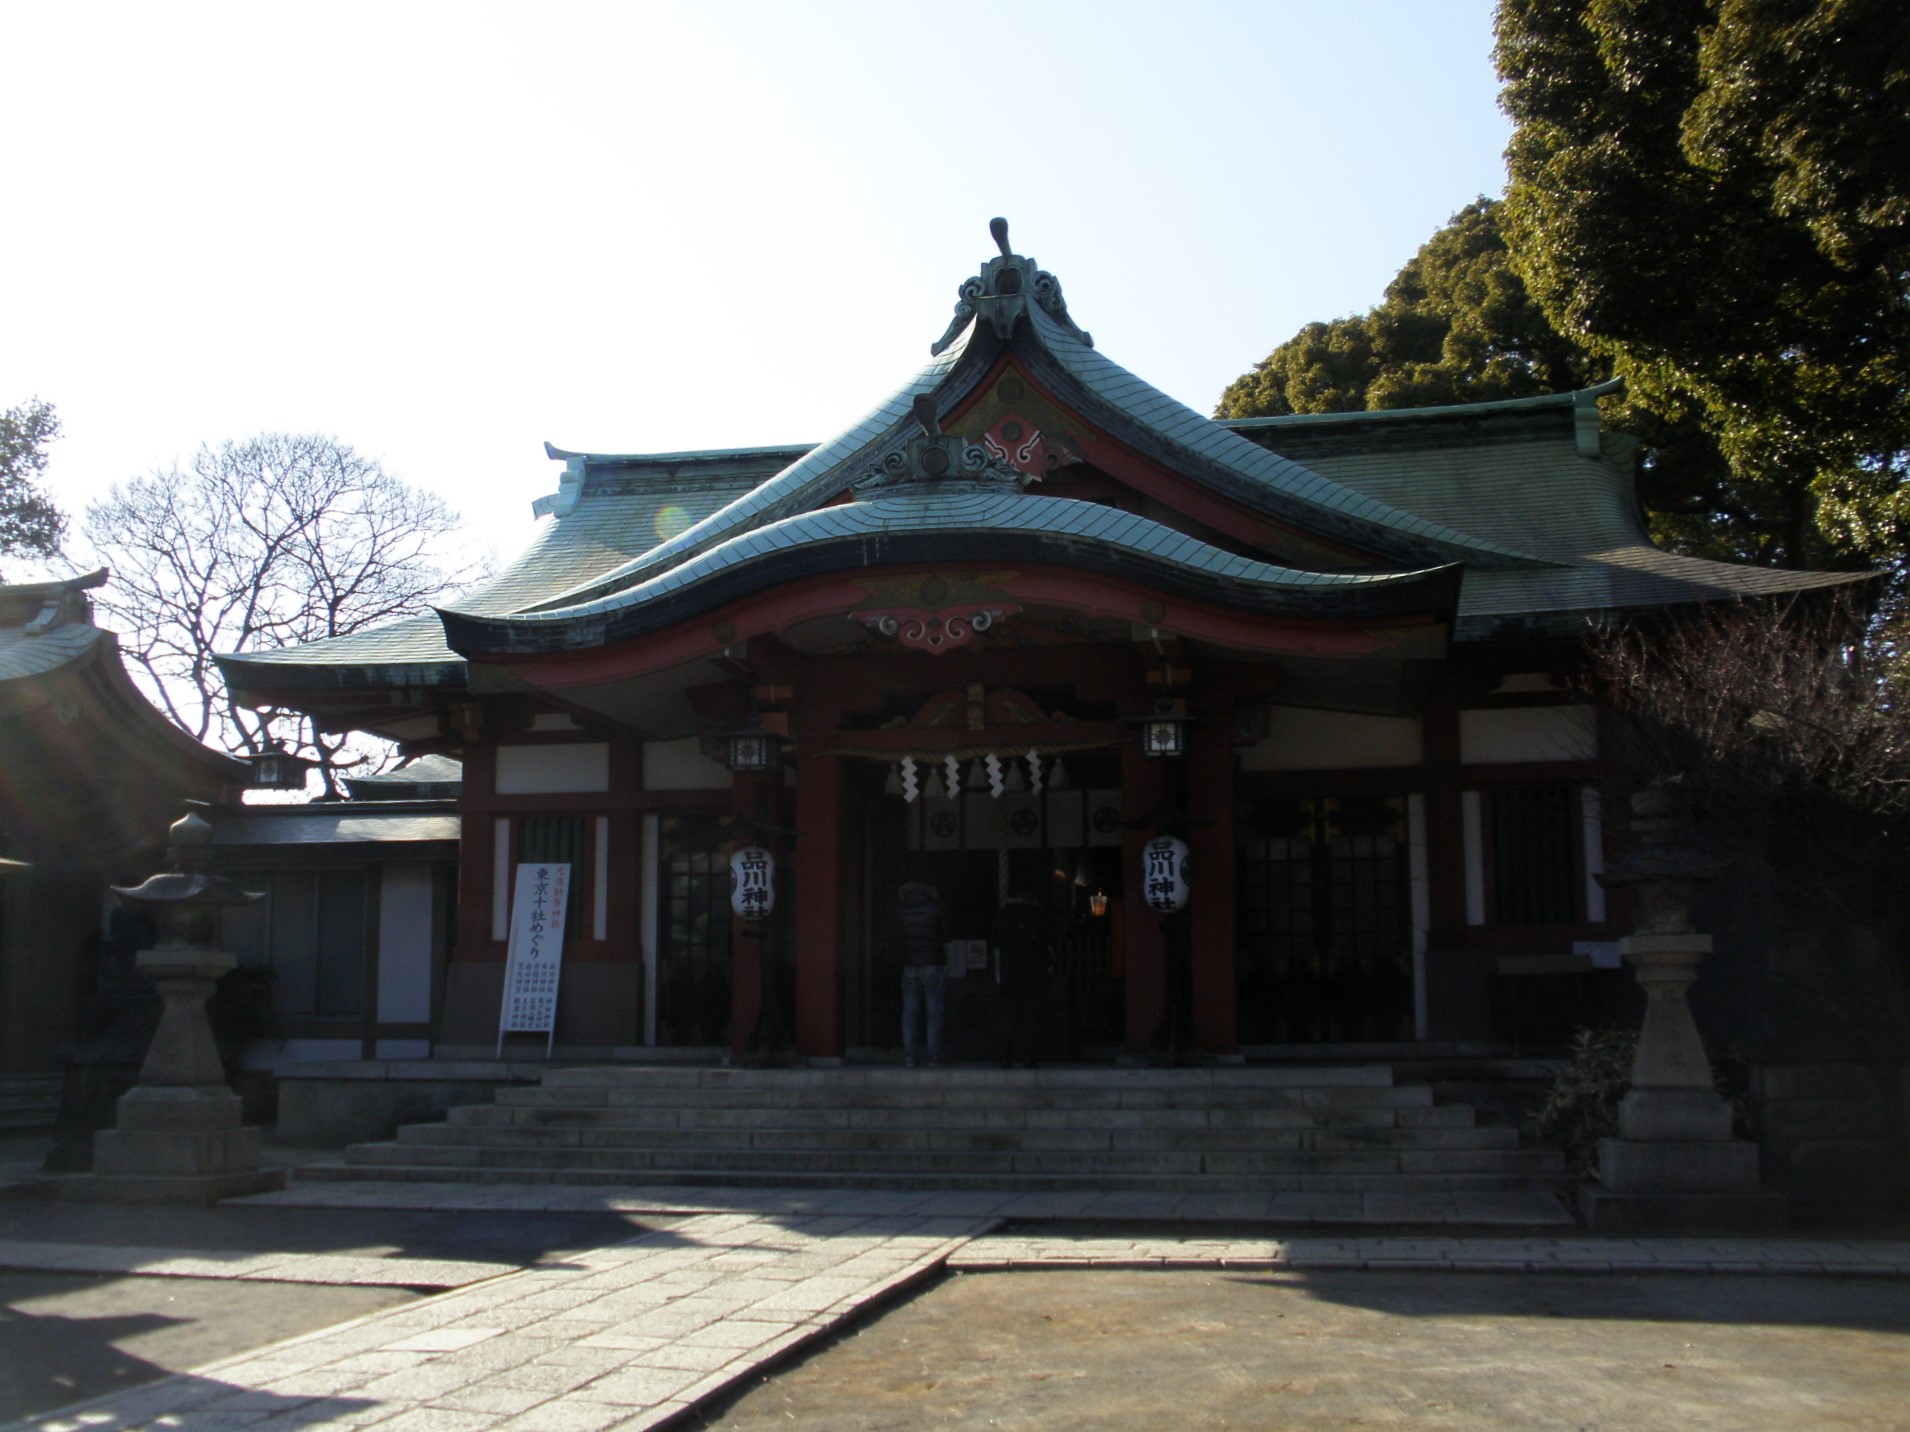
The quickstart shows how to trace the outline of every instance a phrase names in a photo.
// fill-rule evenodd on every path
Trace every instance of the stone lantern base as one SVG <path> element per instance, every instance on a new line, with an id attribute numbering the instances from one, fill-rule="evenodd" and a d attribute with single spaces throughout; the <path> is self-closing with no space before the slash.
<path id="1" fill-rule="evenodd" d="M 283 1188 L 285 1172 L 260 1169 L 260 1131 L 242 1124 L 240 1097 L 224 1085 L 224 1072 L 204 1007 L 217 979 L 236 964 L 231 953 L 181 944 L 164 944 L 139 953 L 138 966 L 152 975 L 165 1004 L 137 1086 L 117 1100 L 116 1127 L 94 1135 L 94 1174 L 60 1185 L 64 1194 L 79 1199 L 120 1202 L 206 1202 Z"/>
<path id="2" fill-rule="evenodd" d="M 167 1201 L 204 1203 L 282 1188 L 287 1180 L 283 1170 L 260 1169 L 260 1130 L 241 1125 L 239 1097 L 224 1087 L 173 1088 L 139 1086 L 118 1101 L 116 1127 L 95 1135 L 94 1176 L 69 1185 L 71 1195 L 89 1200 L 123 1202 Z"/>
<path id="3" fill-rule="evenodd" d="M 1578 1214 L 1590 1229 L 1615 1232 L 1664 1231 L 1759 1233 L 1781 1230 L 1788 1217 L 1787 1199 L 1779 1193 L 1759 1191 L 1757 1146 L 1742 1142 L 1635 1142 L 1619 1138 L 1600 1140 L 1598 1177 L 1579 1187 Z"/>
<path id="4" fill-rule="evenodd" d="M 1648 1007 L 1633 1068 L 1634 1085 L 1619 1106 L 1619 1135 L 1600 1140 L 1597 1178 L 1580 1186 L 1578 1211 L 1588 1226 L 1603 1231 L 1679 1231 L 1770 1232 L 1785 1225 L 1788 1209 L 1783 1195 L 1760 1191 L 1757 1145 L 1733 1138 L 1731 1108 L 1711 1085 L 1711 1072 L 1684 996 L 1699 962 L 1710 949 L 1710 937 L 1691 933 L 1659 933 L 1634 936 L 1620 945 L 1647 991 Z"/>

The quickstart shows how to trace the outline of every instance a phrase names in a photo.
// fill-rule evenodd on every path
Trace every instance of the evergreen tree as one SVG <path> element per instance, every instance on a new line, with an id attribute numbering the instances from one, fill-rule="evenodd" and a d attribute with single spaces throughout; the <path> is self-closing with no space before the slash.
<path id="1" fill-rule="evenodd" d="M 1625 375 L 1636 405 L 1671 421 L 1695 416 L 1729 463 L 1729 495 L 1689 537 L 1792 566 L 1900 561 L 1910 529 L 1910 496 L 1904 489 L 1910 410 L 1910 11 L 1892 0 L 1501 0 L 1497 28 L 1503 105 L 1516 123 L 1503 225 L 1519 268 L 1547 317 Z"/>
<path id="2" fill-rule="evenodd" d="M 38 399 L 0 412 L 0 553 L 57 556 L 64 528 L 64 519 L 47 496 L 34 483 L 48 464 L 47 445 L 60 436 L 60 426 L 52 406 Z"/>

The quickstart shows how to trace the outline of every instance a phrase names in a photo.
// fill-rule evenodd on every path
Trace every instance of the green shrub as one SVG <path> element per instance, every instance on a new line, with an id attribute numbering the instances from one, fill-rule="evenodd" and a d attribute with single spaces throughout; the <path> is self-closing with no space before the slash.
<path id="1" fill-rule="evenodd" d="M 1598 1140 L 1618 1132 L 1618 1103 L 1630 1088 L 1630 1072 L 1639 1039 L 1636 1032 L 1580 1029 L 1572 1036 L 1570 1062 L 1556 1075 L 1533 1121 L 1539 1135 L 1563 1149 L 1574 1176 L 1589 1176 L 1596 1168 Z"/>

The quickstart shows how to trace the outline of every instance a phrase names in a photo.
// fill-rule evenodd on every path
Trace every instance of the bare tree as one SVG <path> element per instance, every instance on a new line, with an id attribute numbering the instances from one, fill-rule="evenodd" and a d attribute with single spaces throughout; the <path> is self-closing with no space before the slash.
<path id="1" fill-rule="evenodd" d="M 1597 635 L 1590 644 L 1590 692 L 1616 713 L 1617 755 L 1636 780 L 1675 780 L 1694 814 L 1816 880 L 1873 868 L 1881 851 L 1900 849 L 1910 820 L 1910 704 L 1904 662 L 1893 637 L 1848 603 L 1715 607 L 1669 627 L 1625 629 Z"/>
<path id="2" fill-rule="evenodd" d="M 1612 712 L 1613 755 L 1631 782 L 1667 781 L 1682 798 L 1692 819 L 1691 836 L 1731 862 L 1719 914 L 1759 948 L 1750 965 L 1756 996 L 1744 1009 L 1765 1039 L 1866 1065 L 1872 1077 L 1899 1190 L 1910 1166 L 1910 1120 L 1903 1060 L 1910 1029 L 1910 682 L 1900 637 L 1853 604 L 1715 608 L 1669 628 L 1620 630 L 1591 641 L 1586 688 Z"/>
<path id="3" fill-rule="evenodd" d="M 481 574 L 481 567 L 451 554 L 458 517 L 436 496 L 409 486 L 333 437 L 275 433 L 201 449 L 189 462 L 119 484 L 86 511 L 84 534 L 114 575 L 99 603 L 126 631 L 125 654 L 169 716 L 192 735 L 243 755 L 280 745 L 317 763 L 326 795 L 338 795 L 337 770 L 368 759 L 346 736 L 324 734 L 303 714 L 241 707 L 225 688 L 214 655 L 302 644 L 366 630 L 419 611 Z"/>

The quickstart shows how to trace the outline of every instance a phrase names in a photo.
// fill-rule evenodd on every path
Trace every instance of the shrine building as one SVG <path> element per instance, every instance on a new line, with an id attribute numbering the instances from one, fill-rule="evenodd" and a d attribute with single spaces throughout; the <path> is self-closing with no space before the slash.
<path id="1" fill-rule="evenodd" d="M 980 940 L 1010 886 L 1050 901 L 1061 936 L 1054 1036 L 1076 1056 L 1113 1058 L 1181 1040 L 1219 1059 L 1266 1052 L 1517 1041 L 1567 1027 L 1615 973 L 1628 912 L 1596 879 L 1627 838 L 1597 710 L 1574 691 L 1574 664 L 1589 629 L 1721 601 L 1789 599 L 1867 578 L 1733 565 L 1673 555 L 1651 545 L 1633 494 L 1633 442 L 1600 429 L 1600 389 L 1455 407 L 1216 422 L 1174 401 L 1099 351 L 1051 274 L 1011 249 L 997 220 L 998 253 L 960 284 L 954 316 L 919 370 L 850 429 L 819 445 L 628 455 L 569 452 L 527 552 L 455 608 L 305 647 L 221 659 L 236 695 L 463 760 L 455 918 L 424 1025 L 435 1053 L 490 1052 L 498 1033 L 514 867 L 552 861 L 572 869 L 554 1047 L 560 1058 L 714 1056 L 783 1044 L 814 1060 L 895 1058 L 899 1039 L 899 957 L 887 932 L 896 886 L 914 876 L 940 887 L 957 940 Z M 1187 841 L 1189 902 L 1165 919 L 1144 898 L 1143 847 L 1165 832 Z M 747 844 L 774 858 L 774 909 L 755 922 L 731 914 L 729 854 Z M 961 1056 L 965 1007 L 985 991 L 951 980 L 951 1044 Z"/>

